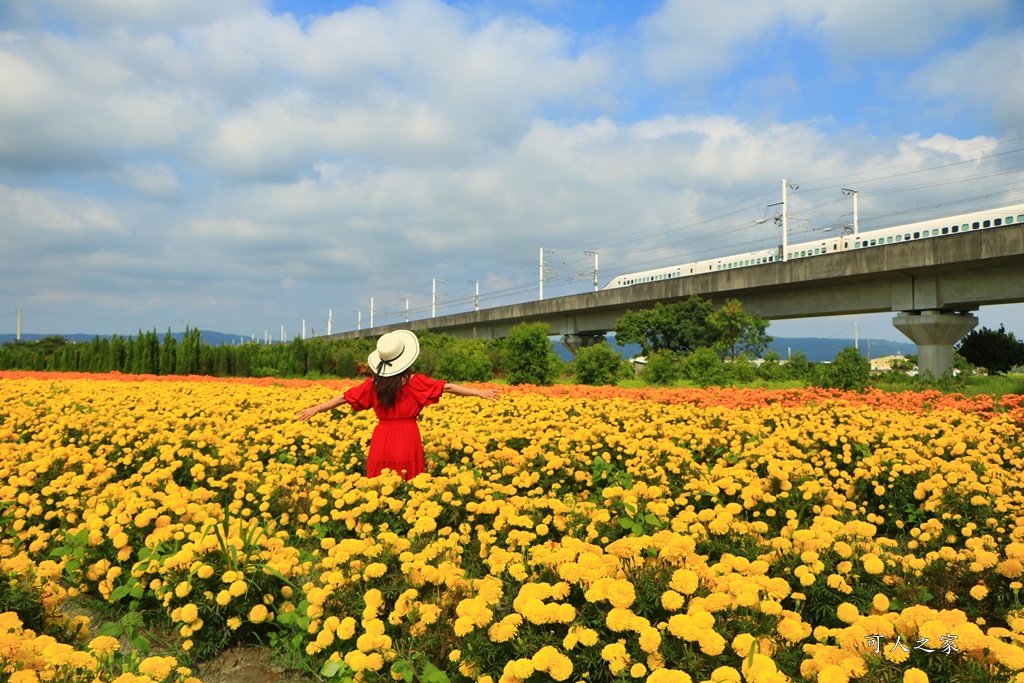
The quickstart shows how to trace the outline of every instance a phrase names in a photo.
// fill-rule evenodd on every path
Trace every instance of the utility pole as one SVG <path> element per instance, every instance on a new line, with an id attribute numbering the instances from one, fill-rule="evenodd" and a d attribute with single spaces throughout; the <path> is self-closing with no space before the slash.
<path id="1" fill-rule="evenodd" d="M 858 235 L 859 228 L 858 213 L 858 191 L 853 189 L 841 188 L 844 195 L 853 197 L 854 210 L 853 217 L 853 235 Z"/>
<path id="2" fill-rule="evenodd" d="M 594 287 L 595 292 L 599 291 L 598 261 L 599 252 L 595 251 L 585 251 L 584 254 L 587 255 L 594 255 L 593 281 Z"/>
<path id="3" fill-rule="evenodd" d="M 374 297 L 370 297 L 370 329 L 374 328 Z"/>
<path id="4" fill-rule="evenodd" d="M 408 323 L 409 321 L 409 300 L 407 297 L 405 300 L 405 322 Z"/>
<path id="5" fill-rule="evenodd" d="M 21 342 L 21 329 L 22 309 L 18 307 L 17 312 L 17 318 L 16 337 L 16 341 Z"/>
<path id="6" fill-rule="evenodd" d="M 474 311 L 479 311 L 479 283 L 478 279 L 473 281 L 468 282 L 475 285 L 474 306 Z"/>
<path id="7" fill-rule="evenodd" d="M 445 281 L 433 277 L 432 282 L 432 297 L 431 316 L 432 318 L 436 317 L 437 286 L 438 283 L 443 284 Z"/>
<path id="8" fill-rule="evenodd" d="M 329 308 L 329 312 L 327 324 L 327 336 L 330 336 L 332 333 L 332 318 L 333 310 Z"/>
<path id="9" fill-rule="evenodd" d="M 539 300 L 543 300 L 544 298 L 543 288 L 545 276 L 544 263 L 544 253 L 554 253 L 554 250 L 541 247 L 539 250 L 540 257 L 539 278 Z"/>
<path id="10" fill-rule="evenodd" d="M 302 341 L 306 339 L 306 320 L 302 319 L 301 337 Z"/>
<path id="11" fill-rule="evenodd" d="M 782 190 L 783 194 L 782 207 L 783 249 L 782 261 L 788 260 L 788 196 L 787 191 L 791 187 L 795 192 L 799 187 L 790 183 L 784 178 L 782 181 Z"/>
<path id="12" fill-rule="evenodd" d="M 361 314 L 361 310 L 358 311 L 357 322 L 357 330 L 361 330 L 362 318 Z"/>

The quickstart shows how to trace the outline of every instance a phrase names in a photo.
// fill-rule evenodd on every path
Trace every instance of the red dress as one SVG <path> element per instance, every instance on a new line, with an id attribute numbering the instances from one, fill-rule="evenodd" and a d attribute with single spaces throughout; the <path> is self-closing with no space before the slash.
<path id="1" fill-rule="evenodd" d="M 367 462 L 367 477 L 376 477 L 386 468 L 400 472 L 406 481 L 425 471 L 424 447 L 416 419 L 423 407 L 437 403 L 446 383 L 444 380 L 435 380 L 421 374 L 413 374 L 405 385 L 399 390 L 394 404 L 386 409 L 379 406 L 377 393 L 371 378 L 344 393 L 344 399 L 358 412 L 372 407 L 379 420 L 372 434 Z"/>

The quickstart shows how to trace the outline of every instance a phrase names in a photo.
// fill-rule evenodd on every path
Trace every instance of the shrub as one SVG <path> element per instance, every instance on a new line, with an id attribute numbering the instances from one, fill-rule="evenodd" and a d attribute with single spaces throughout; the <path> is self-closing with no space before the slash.
<path id="1" fill-rule="evenodd" d="M 681 371 L 679 355 L 673 351 L 663 350 L 652 352 L 647 358 L 647 362 L 642 372 L 641 377 L 650 384 L 667 386 L 677 381 L 681 376 Z"/>
<path id="2" fill-rule="evenodd" d="M 467 339 L 457 339 L 445 346 L 441 351 L 434 375 L 437 379 L 442 379 L 452 382 L 487 381 L 493 378 L 493 368 L 484 345 L 481 341 Z"/>
<path id="3" fill-rule="evenodd" d="M 832 363 L 821 367 L 815 378 L 815 384 L 821 387 L 848 390 L 862 390 L 868 385 L 870 378 L 870 363 L 855 347 L 846 347 L 838 353 Z"/>
<path id="4" fill-rule="evenodd" d="M 740 383 L 748 383 L 752 382 L 758 378 L 758 369 L 748 356 L 742 354 L 726 366 L 727 372 L 733 382 Z"/>
<path id="5" fill-rule="evenodd" d="M 781 356 L 777 351 L 769 350 L 762 355 L 763 361 L 757 369 L 757 375 L 762 379 L 769 381 L 779 380 L 785 376 L 785 368 L 780 362 Z"/>
<path id="6" fill-rule="evenodd" d="M 714 385 L 722 385 L 727 383 L 728 371 L 716 352 L 710 348 L 704 347 L 694 351 L 683 360 L 683 373 L 685 377 L 703 387 Z"/>
<path id="7" fill-rule="evenodd" d="M 607 343 L 601 343 L 596 345 L 582 348 L 577 352 L 575 362 L 575 374 L 580 383 L 591 385 L 616 385 L 623 363 L 621 356 Z"/>
<path id="8" fill-rule="evenodd" d="M 812 367 L 805 355 L 802 351 L 798 350 L 791 354 L 785 365 L 785 376 L 790 379 L 806 380 L 812 375 Z"/>
<path id="9" fill-rule="evenodd" d="M 552 384 L 557 375 L 561 362 L 553 350 L 548 337 L 551 328 L 545 323 L 526 324 L 522 323 L 512 328 L 504 343 L 503 363 L 509 384 L 532 384 L 540 386 Z"/>

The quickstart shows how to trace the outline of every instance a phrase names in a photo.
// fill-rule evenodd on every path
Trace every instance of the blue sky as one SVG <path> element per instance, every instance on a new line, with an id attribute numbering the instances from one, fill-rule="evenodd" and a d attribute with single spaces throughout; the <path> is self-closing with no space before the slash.
<path id="1" fill-rule="evenodd" d="M 851 220 L 852 206 L 838 188 L 859 189 L 862 229 L 1024 201 L 1024 9 L 1011 0 L 680 1 L 585 2 L 581 0 L 324 2 L 276 0 L 9 0 L 0 7 L 0 330 L 13 333 L 20 308 L 23 333 L 118 333 L 198 327 L 262 339 L 349 329 L 376 324 L 422 317 L 471 309 L 478 283 L 482 307 L 537 298 L 539 248 L 551 249 L 545 298 L 589 290 L 595 250 L 602 285 L 620 273 L 777 245 L 781 237 L 758 223 L 781 198 L 780 180 L 787 177 L 802 188 L 790 196 L 794 242 Z M 773 323 L 774 335 L 901 339 L 888 314 Z M 1004 324 L 1024 339 L 1024 305 L 983 308 L 978 315 L 987 327 Z"/>

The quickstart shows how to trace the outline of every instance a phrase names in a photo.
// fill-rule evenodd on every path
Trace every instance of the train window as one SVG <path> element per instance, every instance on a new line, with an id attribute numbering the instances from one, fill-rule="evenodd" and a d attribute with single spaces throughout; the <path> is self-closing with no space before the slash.
<path id="1" fill-rule="evenodd" d="M 1002 220 L 1001 218 L 997 218 L 993 220 L 993 225 L 997 227 L 1002 225 Z"/>
<path id="2" fill-rule="evenodd" d="M 870 246 L 875 246 L 876 244 L 876 239 L 871 239 L 870 242 Z"/>
<path id="3" fill-rule="evenodd" d="M 911 239 L 911 235 L 908 233 L 909 234 L 905 234 L 903 237 L 904 240 L 909 240 Z"/>
<path id="4" fill-rule="evenodd" d="M 916 239 L 920 238 L 920 233 L 918 232 L 914 232 L 913 234 L 913 238 Z"/>
<path id="5" fill-rule="evenodd" d="M 1019 214 L 1021 215 L 1017 215 L 1016 220 L 1017 224 L 1018 223 L 1024 222 L 1024 214 Z"/>
<path id="6" fill-rule="evenodd" d="M 903 239 L 902 235 L 896 235 L 895 240 L 897 242 L 903 241 L 901 240 Z"/>
<path id="7" fill-rule="evenodd" d="M 948 227 L 943 227 L 941 231 L 943 235 L 948 234 Z"/>
<path id="8" fill-rule="evenodd" d="M 990 227 L 991 225 L 991 221 L 989 220 L 984 220 L 983 223 L 983 227 L 986 228 Z"/>
<path id="9" fill-rule="evenodd" d="M 951 229 L 953 233 L 955 233 L 959 232 L 959 226 L 955 225 L 953 225 Z"/>
<path id="10" fill-rule="evenodd" d="M 978 222 L 974 222 L 972 225 L 973 229 L 979 229 L 980 225 Z"/>
<path id="11" fill-rule="evenodd" d="M 969 224 L 963 224 L 961 227 L 961 231 L 966 231 L 970 229 L 970 228 Z"/>

